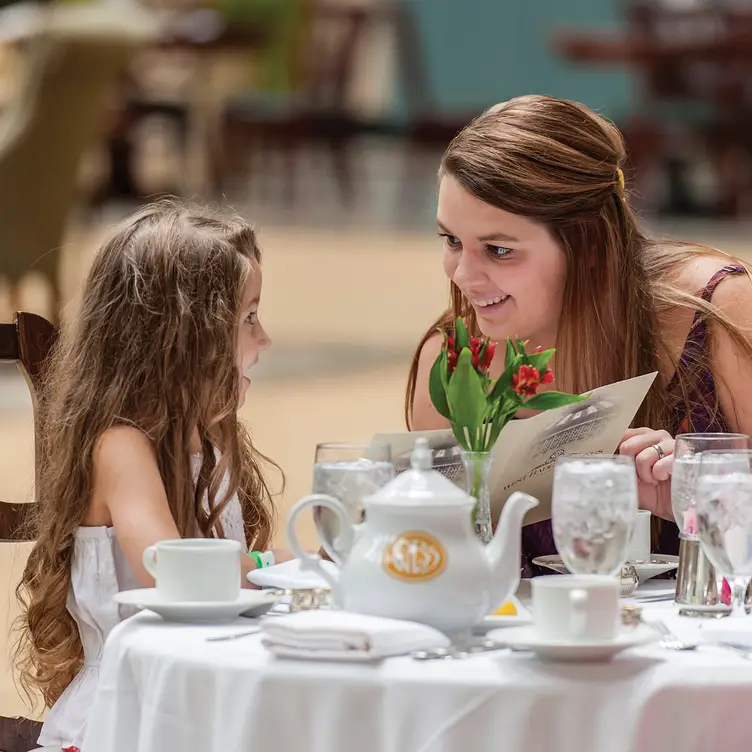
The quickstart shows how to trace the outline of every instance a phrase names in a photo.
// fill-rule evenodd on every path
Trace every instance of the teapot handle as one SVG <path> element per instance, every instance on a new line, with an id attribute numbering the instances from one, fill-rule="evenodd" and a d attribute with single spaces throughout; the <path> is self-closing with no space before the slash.
<path id="1" fill-rule="evenodd" d="M 322 564 L 322 558 L 317 554 L 312 554 L 306 551 L 299 543 L 295 529 L 295 523 L 298 516 L 306 509 L 319 506 L 326 507 L 336 514 L 340 523 L 340 529 L 338 539 L 339 547 L 345 551 L 349 551 L 353 543 L 355 531 L 348 518 L 347 510 L 343 504 L 334 497 L 323 494 L 314 494 L 303 498 L 292 509 L 288 519 L 287 531 L 292 550 L 301 561 L 302 567 L 315 571 L 324 578 L 333 590 L 339 586 L 338 577 L 334 577 Z M 339 569 L 342 564 L 331 539 L 317 525 L 317 531 L 325 549 Z"/>

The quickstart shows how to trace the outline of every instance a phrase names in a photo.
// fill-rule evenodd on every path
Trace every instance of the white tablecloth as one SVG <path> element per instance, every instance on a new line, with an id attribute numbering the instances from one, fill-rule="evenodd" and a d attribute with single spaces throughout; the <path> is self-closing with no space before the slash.
<path id="1" fill-rule="evenodd" d="M 207 636 L 235 632 L 251 625 L 246 619 L 224 626 L 176 626 L 146 611 L 117 627 L 106 644 L 100 686 L 83 752 L 444 752 L 666 752 L 749 751 L 752 747 L 752 662 L 710 645 L 685 653 L 669 652 L 656 645 L 627 651 L 608 664 L 543 664 L 530 654 L 491 653 L 460 661 L 417 662 L 405 656 L 376 664 L 339 664 L 276 659 L 263 648 L 257 635 L 227 642 L 206 642 Z M 645 608 L 646 616 L 658 616 L 683 637 L 697 631 L 699 625 L 718 624 L 676 618 L 673 606 L 662 604 Z"/>

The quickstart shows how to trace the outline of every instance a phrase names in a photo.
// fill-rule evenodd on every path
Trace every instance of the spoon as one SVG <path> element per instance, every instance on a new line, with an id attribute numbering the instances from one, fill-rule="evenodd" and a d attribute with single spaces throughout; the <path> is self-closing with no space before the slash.
<path id="1" fill-rule="evenodd" d="M 491 640 L 486 640 L 481 643 L 470 645 L 462 649 L 455 647 L 433 649 L 431 650 L 419 650 L 411 652 L 410 655 L 413 659 L 422 661 L 431 660 L 441 660 L 464 659 L 472 655 L 499 650 L 510 649 L 507 644 Z"/>
<path id="2" fill-rule="evenodd" d="M 256 628 L 237 633 L 227 635 L 211 636 L 206 638 L 206 641 L 210 642 L 229 641 L 239 639 L 247 636 L 256 634 L 260 632 L 260 628 L 256 626 Z"/>

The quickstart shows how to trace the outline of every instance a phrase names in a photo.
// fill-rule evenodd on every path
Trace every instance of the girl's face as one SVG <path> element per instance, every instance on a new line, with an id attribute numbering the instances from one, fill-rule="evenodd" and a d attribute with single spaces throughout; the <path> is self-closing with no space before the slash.
<path id="1" fill-rule="evenodd" d="M 240 379 L 240 391 L 239 408 L 244 404 L 247 390 L 250 384 L 250 369 L 256 364 L 260 353 L 270 347 L 271 341 L 261 324 L 258 317 L 262 283 L 262 274 L 260 269 L 254 268 L 251 272 L 244 291 L 243 303 L 240 314 L 237 349 L 237 361 Z"/>
<path id="2" fill-rule="evenodd" d="M 437 218 L 439 235 L 444 239 L 443 265 L 447 277 L 456 284 L 473 307 L 482 333 L 496 341 L 503 341 L 508 337 L 518 337 L 532 346 L 554 347 L 562 305 L 567 269 L 564 253 L 545 227 L 532 221 L 484 203 L 466 190 L 449 174 L 440 181 Z"/>

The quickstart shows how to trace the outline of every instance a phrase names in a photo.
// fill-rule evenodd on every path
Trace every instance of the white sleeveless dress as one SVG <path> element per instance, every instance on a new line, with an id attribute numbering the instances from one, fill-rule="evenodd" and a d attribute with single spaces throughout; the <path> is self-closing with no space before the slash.
<path id="1" fill-rule="evenodd" d="M 112 597 L 118 592 L 141 587 L 123 554 L 113 528 L 103 527 L 81 527 L 76 530 L 72 565 L 71 582 L 67 599 L 67 608 L 77 623 L 84 648 L 84 666 L 47 714 L 38 742 L 43 752 L 58 752 L 69 747 L 80 748 L 83 741 L 88 710 L 92 707 L 97 686 L 100 661 L 105 640 L 112 629 L 120 622 L 136 611 L 131 607 L 119 606 Z M 238 540 L 245 551 L 246 544 L 242 513 L 237 496 L 234 496 L 223 511 L 222 522 L 226 538 Z M 199 471 L 198 461 L 194 456 L 194 476 Z"/>

